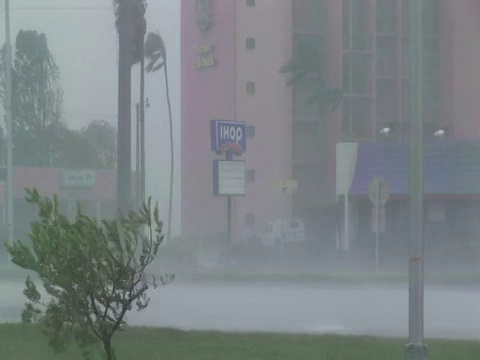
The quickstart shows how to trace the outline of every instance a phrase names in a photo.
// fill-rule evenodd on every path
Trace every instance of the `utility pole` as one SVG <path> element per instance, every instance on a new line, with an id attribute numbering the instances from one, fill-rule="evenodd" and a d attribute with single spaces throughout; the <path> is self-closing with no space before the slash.
<path id="1" fill-rule="evenodd" d="M 128 212 L 131 206 L 131 179 L 132 175 L 131 160 L 131 69 L 133 62 L 133 43 L 134 35 L 133 12 L 133 2 L 129 0 L 122 0 L 120 3 L 120 9 L 118 21 L 119 47 L 118 91 L 118 128 L 117 155 L 118 159 L 117 172 L 117 205 L 122 212 Z"/>
<path id="2" fill-rule="evenodd" d="M 5 73 L 6 87 L 5 91 L 6 109 L 5 107 L 6 115 L 7 139 L 7 225 L 8 241 L 12 243 L 14 240 L 14 208 L 13 203 L 14 199 L 13 192 L 13 144 L 12 121 L 12 80 L 11 76 L 12 54 L 12 48 L 10 38 L 10 0 L 5 0 L 5 34 L 6 38 L 5 43 Z"/>
<path id="3" fill-rule="evenodd" d="M 424 202 L 424 150 L 423 127 L 423 4 L 423 0 L 410 1 L 410 61 L 411 71 L 410 75 L 411 89 L 410 143 L 409 196 L 410 194 L 410 244 L 409 267 L 409 341 L 405 349 L 405 360 L 428 360 L 428 349 L 424 342 L 424 249 L 423 228 L 424 216 L 423 212 Z"/>
<path id="4" fill-rule="evenodd" d="M 140 201 L 142 205 L 145 201 L 146 174 L 145 161 L 145 66 L 144 43 L 144 36 L 143 34 L 141 44 L 140 76 L 140 140 L 141 154 L 140 161 L 141 159 L 140 194 Z"/>
<path id="5" fill-rule="evenodd" d="M 141 206 L 142 204 L 141 198 L 140 193 L 141 195 L 140 186 L 140 103 L 136 103 L 136 152 L 135 150 L 136 157 L 136 161 L 135 166 L 136 164 L 135 181 L 135 198 L 138 206 Z"/>

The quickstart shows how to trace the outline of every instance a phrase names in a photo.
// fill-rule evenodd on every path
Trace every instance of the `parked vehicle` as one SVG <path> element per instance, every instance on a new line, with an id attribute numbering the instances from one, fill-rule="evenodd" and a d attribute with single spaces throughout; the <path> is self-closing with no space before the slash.
<path id="1" fill-rule="evenodd" d="M 299 243 L 303 242 L 305 238 L 305 230 L 303 222 L 300 220 L 284 220 L 277 220 L 268 224 L 264 229 L 260 237 L 263 245 L 267 247 L 274 246 L 289 245 L 287 244 Z"/>

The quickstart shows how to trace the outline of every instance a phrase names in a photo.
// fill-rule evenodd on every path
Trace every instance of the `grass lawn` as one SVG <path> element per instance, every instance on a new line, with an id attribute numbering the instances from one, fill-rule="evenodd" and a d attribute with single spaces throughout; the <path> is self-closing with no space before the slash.
<path id="1" fill-rule="evenodd" d="M 115 342 L 118 360 L 128 359 L 157 360 L 167 359 L 184 360 L 224 360 L 228 359 L 267 360 L 295 359 L 340 360 L 392 360 L 404 358 L 403 347 L 404 340 L 357 337 L 291 335 L 256 334 L 227 334 L 207 332 L 186 332 L 164 329 L 131 328 L 127 331 L 119 334 Z M 74 345 L 67 353 L 55 357 L 48 346 L 46 339 L 36 327 L 19 325 L 0 325 L 0 358 L 11 360 L 71 360 L 82 359 Z M 480 342 L 462 341 L 431 340 L 427 342 L 430 349 L 430 358 L 436 360 L 467 360 L 480 359 Z"/>

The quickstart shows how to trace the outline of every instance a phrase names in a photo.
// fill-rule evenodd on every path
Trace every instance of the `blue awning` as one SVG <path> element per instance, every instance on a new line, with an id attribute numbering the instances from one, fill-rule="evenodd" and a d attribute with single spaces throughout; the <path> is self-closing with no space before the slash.
<path id="1" fill-rule="evenodd" d="M 442 141 L 431 142 L 425 145 L 425 166 L 424 171 L 425 193 L 435 195 L 480 195 L 480 141 L 450 141 L 440 140 Z M 381 143 L 379 144 L 359 144 L 355 173 L 350 191 L 350 195 L 367 195 L 369 182 L 376 176 L 383 176 L 390 185 L 392 195 L 408 195 L 408 170 L 409 156 L 408 145 L 404 143 Z"/>

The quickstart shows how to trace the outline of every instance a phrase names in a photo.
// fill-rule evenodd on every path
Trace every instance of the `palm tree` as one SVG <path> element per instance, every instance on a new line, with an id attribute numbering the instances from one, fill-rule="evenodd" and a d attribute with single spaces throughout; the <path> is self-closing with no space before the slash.
<path id="1" fill-rule="evenodd" d="M 315 85 L 308 97 L 303 106 L 307 107 L 312 106 L 317 106 L 316 118 L 318 129 L 316 136 L 316 145 L 320 160 L 320 165 L 316 166 L 316 173 L 322 173 L 322 165 L 326 163 L 327 151 L 326 147 L 325 114 L 329 111 L 333 111 L 341 104 L 343 96 L 342 89 L 338 88 L 329 88 L 321 75 L 322 64 L 320 51 L 316 43 L 308 42 L 301 42 L 296 48 L 292 57 L 280 70 L 280 73 L 288 75 L 287 86 L 300 86 L 306 82 L 314 82 Z M 322 198 L 314 198 L 315 206 L 321 206 Z M 326 191 L 320 191 L 322 195 Z M 313 198 L 309 195 L 312 200 Z"/>
<path id="2" fill-rule="evenodd" d="M 168 226 L 167 241 L 171 239 L 172 208 L 173 204 L 173 192 L 174 170 L 174 155 L 173 132 L 173 123 L 169 89 L 169 85 L 167 65 L 167 58 L 165 44 L 159 33 L 149 32 L 147 35 L 144 48 L 145 55 L 148 61 L 146 68 L 147 73 L 158 71 L 163 68 L 164 72 L 167 104 L 168 108 L 169 122 L 170 154 L 170 172 L 169 195 Z"/>
<path id="3" fill-rule="evenodd" d="M 119 37 L 119 50 L 118 77 L 119 81 L 118 104 L 118 122 L 117 161 L 117 200 L 119 206 L 122 211 L 126 211 L 131 205 L 131 67 L 135 64 L 142 63 L 144 37 L 146 30 L 145 12 L 146 8 L 146 0 L 113 0 L 114 11 L 116 19 L 115 24 Z M 140 92 L 143 95 L 142 83 Z"/>
<path id="4" fill-rule="evenodd" d="M 310 106 L 316 104 L 319 108 L 321 117 L 329 110 L 335 110 L 341 104 L 342 98 L 342 90 L 338 88 L 328 88 L 324 80 L 320 75 L 321 69 L 321 60 L 319 51 L 316 47 L 309 43 L 305 43 L 299 46 L 291 60 L 281 68 L 280 73 L 291 75 L 287 82 L 287 86 L 292 86 L 298 84 L 307 79 L 316 79 L 317 85 L 310 97 L 306 102 L 304 106 Z"/>
<path id="5" fill-rule="evenodd" d="M 131 68 L 134 62 L 133 30 L 133 4 L 132 0 L 114 0 L 113 2 L 115 15 L 116 19 L 115 24 L 118 34 L 119 49 L 118 66 L 118 130 L 117 153 L 117 204 L 121 211 L 128 211 L 131 205 L 131 100 Z"/>

